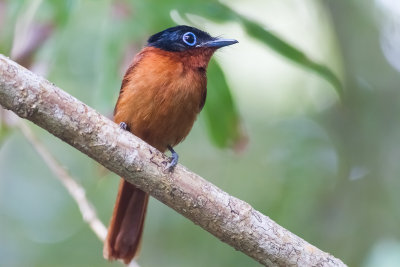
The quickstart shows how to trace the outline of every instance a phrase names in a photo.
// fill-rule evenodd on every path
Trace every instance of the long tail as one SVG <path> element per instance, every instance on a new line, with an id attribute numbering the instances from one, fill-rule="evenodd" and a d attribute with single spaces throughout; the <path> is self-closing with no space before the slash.
<path id="1" fill-rule="evenodd" d="M 121 179 L 116 202 L 110 224 L 106 240 L 104 244 L 103 253 L 104 257 L 109 260 L 122 259 L 127 264 L 131 261 L 138 252 L 142 235 L 144 222 L 149 196 L 148 194 L 137 188 L 133 185 Z"/>

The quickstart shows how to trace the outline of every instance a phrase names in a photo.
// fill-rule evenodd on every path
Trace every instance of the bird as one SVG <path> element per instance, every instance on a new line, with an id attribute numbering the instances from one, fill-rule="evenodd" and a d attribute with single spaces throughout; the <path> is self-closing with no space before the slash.
<path id="1" fill-rule="evenodd" d="M 213 37 L 206 32 L 187 25 L 181 25 L 168 28 L 149 37 L 147 44 L 133 59 L 123 78 L 118 99 L 114 111 L 114 121 L 123 129 L 129 131 L 149 144 L 162 152 L 171 151 L 171 157 L 166 169 L 172 172 L 178 162 L 179 154 L 172 148 L 179 143 L 189 134 L 198 114 L 202 109 L 205 103 L 207 92 L 207 81 L 206 72 L 208 64 L 212 56 L 217 49 L 237 43 L 237 40 L 218 37 Z M 128 264 L 138 253 L 142 236 L 149 195 L 132 184 L 121 178 L 115 204 L 103 250 L 104 257 L 109 260 L 121 260 Z"/>

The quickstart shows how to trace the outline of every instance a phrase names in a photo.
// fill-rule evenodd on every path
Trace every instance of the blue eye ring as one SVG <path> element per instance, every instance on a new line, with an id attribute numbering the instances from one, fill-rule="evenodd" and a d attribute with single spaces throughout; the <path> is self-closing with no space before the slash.
<path id="1" fill-rule="evenodd" d="M 194 46 L 195 45 L 197 40 L 196 39 L 196 35 L 194 33 L 190 32 L 186 32 L 183 36 L 182 39 L 184 43 L 190 46 Z"/>

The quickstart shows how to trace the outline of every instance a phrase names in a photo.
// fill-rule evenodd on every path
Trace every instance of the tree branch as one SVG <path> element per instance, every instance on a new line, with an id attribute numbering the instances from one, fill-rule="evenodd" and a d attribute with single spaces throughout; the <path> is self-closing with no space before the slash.
<path id="1" fill-rule="evenodd" d="M 114 123 L 80 101 L 58 88 L 53 84 L 27 70 L 4 56 L 0 55 L 0 104 L 4 107 L 13 111 L 21 117 L 30 120 L 89 156 L 110 170 L 123 177 L 127 180 L 194 222 L 221 240 L 267 266 L 345 266 L 343 262 L 315 247 L 277 224 L 268 217 L 255 210 L 247 203 L 231 196 L 179 164 L 172 174 L 164 170 L 169 158 L 130 133 L 122 130 Z"/>

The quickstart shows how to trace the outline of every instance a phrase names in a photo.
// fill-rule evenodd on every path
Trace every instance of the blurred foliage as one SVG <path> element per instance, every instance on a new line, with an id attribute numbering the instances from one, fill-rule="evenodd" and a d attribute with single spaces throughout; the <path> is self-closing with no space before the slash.
<path id="1" fill-rule="evenodd" d="M 217 3 L 211 3 L 205 6 L 202 2 L 197 8 L 201 11 L 200 14 L 204 16 L 220 22 L 237 21 L 242 25 L 248 35 L 262 42 L 274 50 L 278 53 L 310 70 L 314 71 L 327 80 L 333 85 L 339 95 L 342 96 L 343 92 L 342 86 L 340 81 L 330 69 L 323 65 L 315 62 L 306 56 L 303 52 L 281 39 L 270 31 L 265 29 L 259 24 L 237 13 L 225 5 Z M 211 10 L 214 12 L 209 12 Z"/>
<path id="2" fill-rule="evenodd" d="M 237 39 L 240 43 L 217 54 L 208 69 L 208 94 L 205 108 L 190 135 L 178 148 L 182 163 L 231 194 L 248 202 L 283 226 L 320 248 L 342 259 L 351 266 L 375 266 L 380 263 L 396 267 L 400 237 L 399 222 L 400 214 L 398 189 L 400 185 L 398 160 L 400 156 L 398 115 L 400 111 L 399 73 L 395 68 L 395 56 L 382 52 L 382 46 L 389 39 L 382 29 L 384 21 L 392 17 L 382 11 L 377 12 L 379 1 L 314 0 L 250 1 L 237 0 L 229 2 L 167 0 L 132 1 L 128 0 L 69 1 L 45 0 L 0 0 L 0 53 L 11 56 L 16 39 L 22 45 L 30 43 L 29 32 L 40 34 L 44 24 L 52 30 L 28 50 L 29 67 L 79 99 L 110 117 L 118 94 L 122 76 L 133 55 L 141 49 L 149 35 L 176 24 L 171 16 L 173 10 L 195 26 Z M 0 266 L 71 266 L 109 266 L 102 258 L 102 245 L 83 222 L 76 205 L 21 134 L 12 127 L 0 112 Z M 259 266 L 254 261 L 226 245 L 155 200 L 151 200 L 145 230 L 142 254 L 138 262 L 145 266 Z M 103 222 L 108 223 L 117 190 L 118 179 L 82 154 L 32 125 L 39 138 L 57 158 L 85 187 Z M 249 137 L 247 150 L 240 155 L 213 147 L 204 136 L 206 131 L 216 147 L 232 147 Z M 340 103 L 324 79 L 330 82 L 342 98 Z M 271 25 L 275 21 L 283 21 L 285 25 Z"/>
<path id="3" fill-rule="evenodd" d="M 209 65 L 207 70 L 208 74 L 207 76 L 208 84 L 207 99 L 203 113 L 207 122 L 207 128 L 216 144 L 221 147 L 225 147 L 234 146 L 235 143 L 240 143 L 240 139 L 244 139 L 240 128 L 238 112 L 236 108 L 230 91 L 221 68 L 213 59 Z"/>

